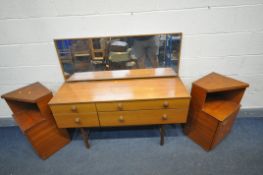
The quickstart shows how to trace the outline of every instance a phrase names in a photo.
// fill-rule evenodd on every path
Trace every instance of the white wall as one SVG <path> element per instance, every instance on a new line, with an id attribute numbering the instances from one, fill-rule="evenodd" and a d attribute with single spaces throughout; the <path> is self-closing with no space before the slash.
<path id="1" fill-rule="evenodd" d="M 63 79 L 53 41 L 54 38 L 66 38 L 98 36 L 173 32 L 182 32 L 183 36 L 180 71 L 180 75 L 189 89 L 193 81 L 210 72 L 214 71 L 248 82 L 250 86 L 242 102 L 244 108 L 258 108 L 263 107 L 263 63 L 263 0 L 147 0 L 51 0 L 11 0 L 0 0 L 0 94 L 4 93 L 35 81 L 39 81 L 56 92 Z M 3 100 L 0 100 L 0 117 L 11 117 L 11 112 Z"/>

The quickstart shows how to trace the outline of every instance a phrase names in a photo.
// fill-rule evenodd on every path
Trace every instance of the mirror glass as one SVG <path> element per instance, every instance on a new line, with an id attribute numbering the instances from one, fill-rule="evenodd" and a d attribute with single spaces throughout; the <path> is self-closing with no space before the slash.
<path id="1" fill-rule="evenodd" d="M 181 33 L 170 33 L 166 34 L 139 35 L 133 36 L 121 36 L 89 38 L 67 39 L 58 39 L 54 40 L 64 76 L 66 80 L 73 74 L 79 72 L 104 71 L 111 70 L 124 70 L 133 69 L 156 68 L 160 68 L 169 67 L 175 70 L 176 74 L 178 72 L 182 35 Z"/>

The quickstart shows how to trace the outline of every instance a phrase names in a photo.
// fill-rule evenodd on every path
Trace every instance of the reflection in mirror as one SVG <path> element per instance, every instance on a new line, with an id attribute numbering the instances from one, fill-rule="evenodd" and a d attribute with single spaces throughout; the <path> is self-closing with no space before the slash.
<path id="1" fill-rule="evenodd" d="M 149 35 L 127 36 L 101 37 L 97 38 L 68 39 L 63 39 L 55 40 L 55 44 L 57 49 L 58 55 L 64 75 L 65 79 L 69 78 L 73 74 L 79 72 L 104 71 L 105 70 L 124 70 L 133 69 L 156 68 L 170 67 L 171 68 L 178 72 L 178 68 L 182 36 L 182 33 L 174 33 L 170 34 L 159 34 Z"/>

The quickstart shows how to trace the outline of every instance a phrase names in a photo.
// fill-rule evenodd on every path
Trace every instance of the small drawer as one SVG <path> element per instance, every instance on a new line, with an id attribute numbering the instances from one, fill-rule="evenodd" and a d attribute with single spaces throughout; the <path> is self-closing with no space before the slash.
<path id="1" fill-rule="evenodd" d="M 188 108 L 189 104 L 189 99 L 165 99 L 161 100 L 156 100 L 136 101 L 128 101 L 112 102 L 100 103 L 96 103 L 96 108 L 97 106 L 98 111 L 110 111 L 135 110 L 154 109 L 164 109 L 183 108 Z"/>
<path id="2" fill-rule="evenodd" d="M 215 136 L 214 142 L 214 146 L 215 146 L 221 142 L 230 132 L 234 123 L 237 114 L 239 110 L 238 108 L 235 112 L 226 119 L 223 121 L 219 123 L 219 128 L 218 126 L 217 132 Z"/>
<path id="3" fill-rule="evenodd" d="M 135 125 L 141 125 L 162 124 L 182 123 L 186 123 L 186 119 L 188 110 L 186 109 L 163 109 L 159 110 L 150 110 L 130 111 L 124 111 L 104 112 L 98 112 L 101 126 L 116 126 Z"/>
<path id="4" fill-rule="evenodd" d="M 95 104 L 90 103 L 88 104 L 68 104 L 54 105 L 50 105 L 51 111 L 52 109 L 53 114 L 64 113 L 83 113 L 92 112 L 96 112 L 96 109 Z"/>
<path id="5" fill-rule="evenodd" d="M 96 111 L 91 113 L 87 113 L 75 114 L 55 114 L 54 117 L 59 128 L 63 128 L 82 127 L 95 127 L 99 126 L 99 122 Z"/>
<path id="6" fill-rule="evenodd" d="M 215 134 L 215 132 L 213 132 L 204 125 L 197 120 L 194 120 L 192 123 L 191 127 L 190 131 L 191 130 L 188 134 L 188 136 L 194 140 L 196 142 L 201 145 L 204 149 L 209 150 L 211 147 L 212 142 Z"/>
<path id="7" fill-rule="evenodd" d="M 199 111 L 198 115 L 197 116 L 194 120 L 196 120 L 196 121 L 198 124 L 199 125 L 204 128 L 205 128 L 213 133 L 216 132 L 218 125 L 219 121 L 216 119 L 212 117 L 208 114 L 202 111 Z"/>

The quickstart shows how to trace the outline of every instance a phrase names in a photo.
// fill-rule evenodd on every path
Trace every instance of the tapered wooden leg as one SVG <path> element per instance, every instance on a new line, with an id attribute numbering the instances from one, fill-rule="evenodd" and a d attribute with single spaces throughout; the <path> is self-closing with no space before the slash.
<path id="1" fill-rule="evenodd" d="M 164 139 L 165 131 L 163 125 L 160 125 L 160 145 L 162 146 L 164 143 Z"/>
<path id="2" fill-rule="evenodd" d="M 88 141 L 89 137 L 88 138 L 89 134 L 90 133 L 88 133 L 83 129 L 85 128 L 80 128 L 81 135 L 86 147 L 86 148 L 90 148 L 89 139 Z"/>

